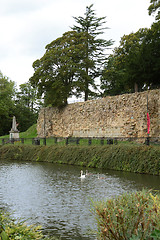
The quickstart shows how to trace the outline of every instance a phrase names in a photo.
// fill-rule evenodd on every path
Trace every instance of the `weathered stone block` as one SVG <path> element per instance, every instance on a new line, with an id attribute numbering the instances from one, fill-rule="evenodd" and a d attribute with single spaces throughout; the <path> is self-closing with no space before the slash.
<path id="1" fill-rule="evenodd" d="M 151 125 L 150 136 L 155 137 L 160 137 L 160 89 L 156 89 L 158 90 L 153 90 L 139 93 L 119 95 L 120 96 L 110 96 L 97 100 L 90 100 L 86 102 L 82 102 L 78 103 L 70 104 L 62 110 L 55 108 L 46 108 L 41 109 L 38 119 L 37 126 L 38 137 L 50 136 L 63 137 L 67 137 L 71 136 L 76 137 L 126 137 L 130 136 L 139 137 L 147 137 L 147 94 L 148 96 L 148 107 L 150 118 Z"/>

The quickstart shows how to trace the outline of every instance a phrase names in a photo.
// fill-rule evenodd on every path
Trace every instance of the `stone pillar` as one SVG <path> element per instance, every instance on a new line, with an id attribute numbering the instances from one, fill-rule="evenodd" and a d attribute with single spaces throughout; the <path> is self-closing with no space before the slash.
<path id="1" fill-rule="evenodd" d="M 10 133 L 9 131 L 10 135 L 10 139 L 19 139 L 19 132 L 17 128 L 16 119 L 15 115 L 14 117 L 13 115 L 12 126 Z"/>

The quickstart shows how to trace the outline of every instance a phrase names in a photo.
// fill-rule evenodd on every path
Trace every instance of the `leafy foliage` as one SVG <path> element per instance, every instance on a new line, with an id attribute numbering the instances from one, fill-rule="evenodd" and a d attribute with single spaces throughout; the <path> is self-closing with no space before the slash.
<path id="1" fill-rule="evenodd" d="M 98 226 L 99 234 L 99 239 L 110 239 L 120 240 L 129 239 L 131 240 L 140 239 L 144 240 L 145 239 L 151 240 L 153 236 L 158 235 L 160 228 L 160 195 L 154 195 L 150 192 L 143 191 L 142 192 L 126 193 L 121 196 L 116 197 L 112 199 L 110 199 L 105 202 L 98 202 L 94 203 L 94 210 Z"/>
<path id="2" fill-rule="evenodd" d="M 44 93 L 45 103 L 46 105 L 50 104 L 53 106 L 61 107 L 66 105 L 69 97 L 73 95 L 73 90 L 79 86 L 76 82 L 77 78 L 77 73 L 80 69 L 79 67 L 83 58 L 84 54 L 83 54 L 85 34 L 81 33 L 76 33 L 75 31 L 71 31 L 63 34 L 63 36 L 55 40 L 46 46 L 46 52 L 40 60 L 36 60 L 33 65 L 35 72 L 33 76 L 30 79 L 31 84 L 38 87 L 38 91 L 40 96 Z"/>
<path id="3" fill-rule="evenodd" d="M 38 92 L 40 96 L 44 95 L 45 105 L 50 105 L 58 107 L 64 107 L 67 103 L 67 99 L 72 96 L 80 97 L 84 92 L 85 96 L 85 100 L 87 100 L 89 96 L 93 96 L 95 92 L 89 88 L 91 87 L 96 90 L 95 78 L 99 77 L 101 73 L 101 69 L 102 65 L 106 59 L 104 52 L 105 49 L 112 44 L 111 40 L 107 41 L 102 39 L 97 39 L 98 35 L 103 33 L 103 29 L 106 29 L 101 27 L 104 23 L 104 17 L 100 18 L 95 17 L 95 12 L 93 12 L 92 5 L 86 9 L 85 18 L 81 17 L 75 18 L 76 22 L 81 26 L 74 26 L 71 31 L 64 33 L 62 37 L 56 39 L 46 46 L 46 51 L 43 57 L 37 60 L 33 63 L 34 73 L 30 79 L 31 85 L 38 87 Z"/>
<path id="4" fill-rule="evenodd" d="M 113 42 L 112 40 L 106 40 L 101 38 L 97 38 L 98 36 L 103 34 L 105 29 L 107 29 L 108 28 L 102 26 L 106 23 L 105 18 L 107 17 L 96 17 L 95 11 L 91 8 L 93 8 L 93 4 L 90 4 L 92 5 L 86 7 L 86 11 L 84 15 L 86 15 L 84 17 L 78 16 L 80 17 L 74 17 L 75 20 L 78 25 L 75 25 L 71 28 L 79 33 L 81 32 L 86 33 L 85 43 L 84 58 L 82 61 L 81 70 L 79 78 L 80 82 L 82 82 L 82 86 L 83 86 L 82 90 L 85 94 L 85 101 L 89 99 L 88 98 L 90 95 L 91 97 L 95 95 L 95 93 L 90 87 L 96 91 L 97 87 L 95 83 L 95 79 L 100 76 L 101 76 L 102 67 L 104 64 L 106 60 L 106 55 L 105 50 L 114 43 Z"/>
<path id="5" fill-rule="evenodd" d="M 13 81 L 11 81 L 0 72 L 0 135 L 4 135 L 6 133 L 11 122 L 11 117 L 13 113 L 14 104 L 12 100 L 13 96 L 14 96 L 15 84 Z"/>
<path id="6" fill-rule="evenodd" d="M 84 166 L 124 171 L 139 173 L 145 173 L 155 175 L 160 175 L 160 170 L 159 166 L 160 160 L 160 146 L 149 146 L 125 145 L 114 145 L 102 146 L 98 145 L 92 146 L 86 146 L 82 145 L 78 146 L 70 145 L 66 147 L 64 142 L 58 144 L 54 144 L 52 139 L 52 145 L 43 146 L 25 145 L 5 145 L 0 148 L 0 158 L 7 159 L 23 160 L 30 161 L 30 160 L 35 161 L 39 158 L 39 161 L 46 161 L 56 163 L 62 162 L 60 163 L 79 165 L 83 162 L 83 166 Z"/>
<path id="7" fill-rule="evenodd" d="M 17 90 L 14 82 L 10 80 L 6 77 L 0 72 L 0 136 L 8 134 L 11 129 L 13 116 L 16 116 L 16 118 L 18 125 L 18 130 L 23 131 L 27 129 L 36 122 L 38 109 L 39 111 L 40 102 L 37 98 L 37 94 L 36 89 L 31 87 L 32 86 L 28 83 L 27 83 L 20 85 L 20 89 L 19 91 Z"/>
<path id="8" fill-rule="evenodd" d="M 20 89 L 19 90 L 16 94 L 16 104 L 18 104 L 23 105 L 23 106 L 28 108 L 33 114 L 33 112 L 37 112 L 38 111 L 40 106 L 42 105 L 40 99 L 38 99 L 37 94 L 37 89 L 32 87 L 30 83 L 28 82 L 26 83 L 24 83 L 19 86 Z"/>
<path id="9" fill-rule="evenodd" d="M 158 0 L 150 0 L 150 5 L 148 9 L 149 12 L 149 16 L 150 15 L 156 12 L 157 11 L 158 11 L 156 16 L 156 20 L 159 20 L 160 18 L 160 9 L 159 11 L 160 7 L 160 1 Z"/>
<path id="10" fill-rule="evenodd" d="M 50 237 L 48 237 L 43 235 L 41 231 L 41 226 L 32 225 L 28 226 L 24 221 L 19 221 L 15 219 L 11 218 L 10 214 L 5 212 L 0 211 L 0 240 L 34 240 L 32 239 L 39 240 L 56 240 L 60 239 L 54 236 Z"/>
<path id="11" fill-rule="evenodd" d="M 0 239 L 2 240 L 17 239 L 24 240 L 43 239 L 43 236 L 40 230 L 40 226 L 26 226 L 28 225 L 24 223 L 26 222 L 22 222 L 18 221 L 16 224 L 16 221 L 9 216 L 9 214 L 4 213 L 0 212 Z"/>
<path id="12" fill-rule="evenodd" d="M 128 35 L 124 35 L 121 39 L 120 46 L 115 49 L 113 54 L 109 57 L 108 62 L 104 69 L 101 80 L 101 87 L 104 91 L 104 96 L 109 94 L 114 95 L 129 92 L 140 91 L 146 88 L 147 89 L 160 84 L 160 73 L 159 69 L 160 63 L 160 41 L 159 37 L 160 27 L 160 21 L 152 25 L 150 29 L 139 29 L 136 33 L 132 33 Z"/>

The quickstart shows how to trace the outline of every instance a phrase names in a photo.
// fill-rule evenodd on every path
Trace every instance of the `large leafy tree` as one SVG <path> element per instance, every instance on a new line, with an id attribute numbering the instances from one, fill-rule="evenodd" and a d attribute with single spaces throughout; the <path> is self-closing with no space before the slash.
<path id="1" fill-rule="evenodd" d="M 85 42 L 84 57 L 82 60 L 81 70 L 79 76 L 79 84 L 81 81 L 81 91 L 84 92 L 85 96 L 85 101 L 89 99 L 87 98 L 94 95 L 94 91 L 89 87 L 92 87 L 92 89 L 97 89 L 95 82 L 95 79 L 100 76 L 101 76 L 102 70 L 102 65 L 103 67 L 105 60 L 106 62 L 106 54 L 105 50 L 114 43 L 110 40 L 106 40 L 99 37 L 99 36 L 103 34 L 106 27 L 102 27 L 106 23 L 105 18 L 107 17 L 96 17 L 95 11 L 93 9 L 93 4 L 87 7 L 86 6 L 86 11 L 84 15 L 84 17 L 80 16 L 78 17 L 74 17 L 75 20 L 77 24 L 72 27 L 72 30 L 74 30 L 80 33 L 82 32 L 86 34 Z"/>
<path id="2" fill-rule="evenodd" d="M 159 22 L 154 23 L 150 29 L 141 29 L 135 33 L 132 33 L 128 35 L 124 35 L 121 39 L 120 46 L 115 49 L 114 54 L 110 57 L 108 62 L 105 67 L 103 72 L 103 76 L 101 79 L 101 87 L 104 91 L 104 94 L 117 94 L 127 92 L 140 91 L 145 88 L 149 88 L 153 86 L 159 84 L 160 74 L 160 42 L 159 38 L 160 26 Z"/>
<path id="3" fill-rule="evenodd" d="M 29 79 L 32 85 L 38 87 L 38 92 L 40 96 L 44 95 L 45 104 L 55 106 L 62 107 L 67 104 L 67 99 L 71 96 L 80 92 L 80 85 L 77 81 L 82 62 L 84 58 L 84 43 L 86 38 L 85 33 L 78 33 L 75 31 L 70 31 L 65 33 L 64 33 L 62 37 L 56 39 L 46 46 L 46 51 L 44 55 L 41 59 L 37 60 L 33 63 L 33 67 L 35 71 L 33 76 Z"/>
<path id="4" fill-rule="evenodd" d="M 160 22 L 156 22 L 152 24 L 151 28 L 149 28 L 145 37 L 143 40 L 142 44 L 141 53 L 141 67 L 143 71 L 143 80 L 149 88 L 151 88 L 160 87 Z"/>
<path id="5" fill-rule="evenodd" d="M 103 94 L 101 94 L 105 96 L 108 95 L 117 95 L 121 93 L 123 93 L 127 90 L 125 90 L 126 86 L 124 77 L 125 73 L 125 69 L 123 68 L 119 68 L 118 64 L 119 62 L 117 57 L 116 54 L 111 54 L 108 58 L 108 60 L 102 72 L 101 81 L 101 90 L 103 90 Z"/>
<path id="6" fill-rule="evenodd" d="M 107 93 L 111 91 L 111 94 L 116 94 L 120 93 L 137 91 L 137 87 L 138 85 L 140 89 L 143 86 L 141 74 L 141 54 L 140 56 L 141 48 L 141 44 L 145 35 L 146 29 L 141 29 L 136 33 L 132 33 L 128 35 L 124 35 L 121 39 L 119 47 L 115 48 L 114 53 L 108 62 L 104 69 L 103 73 L 103 77 L 101 79 L 102 83 L 101 88 L 105 89 L 106 94 Z"/>
<path id="7" fill-rule="evenodd" d="M 149 15 L 154 14 L 156 12 L 157 12 L 156 16 L 156 20 L 159 20 L 160 18 L 160 0 L 150 0 L 150 5 L 148 9 L 149 13 Z"/>

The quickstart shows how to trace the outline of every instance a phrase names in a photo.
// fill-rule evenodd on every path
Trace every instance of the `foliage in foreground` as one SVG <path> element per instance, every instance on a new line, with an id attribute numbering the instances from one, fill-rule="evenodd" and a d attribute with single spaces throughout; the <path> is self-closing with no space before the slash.
<path id="1" fill-rule="evenodd" d="M 95 212 L 98 228 L 98 239 L 106 239 L 113 240 L 111 239 L 122 240 L 143 240 L 160 239 L 160 195 L 154 195 L 150 192 L 143 191 L 130 193 L 130 194 L 126 193 L 121 196 L 108 200 L 105 202 L 94 202 L 94 214 Z"/>
<path id="2" fill-rule="evenodd" d="M 40 230 L 41 228 L 41 226 L 37 226 L 33 225 L 28 226 L 24 221 L 18 221 L 14 219 L 12 219 L 8 213 L 3 213 L 5 212 L 0 211 L 0 240 L 31 240 L 35 239 L 36 240 L 55 240 L 58 238 L 54 237 L 55 236 L 49 238 L 44 236 Z"/>
<path id="3" fill-rule="evenodd" d="M 27 226 L 25 222 L 18 222 L 16 223 L 14 219 L 11 219 L 9 215 L 4 213 L 1 213 L 0 211 L 0 238 L 1 240 L 16 239 L 23 239 L 27 240 L 36 239 L 38 240 L 43 238 L 43 235 L 40 230 L 40 226 L 36 226 L 30 225 L 32 226 Z"/>

